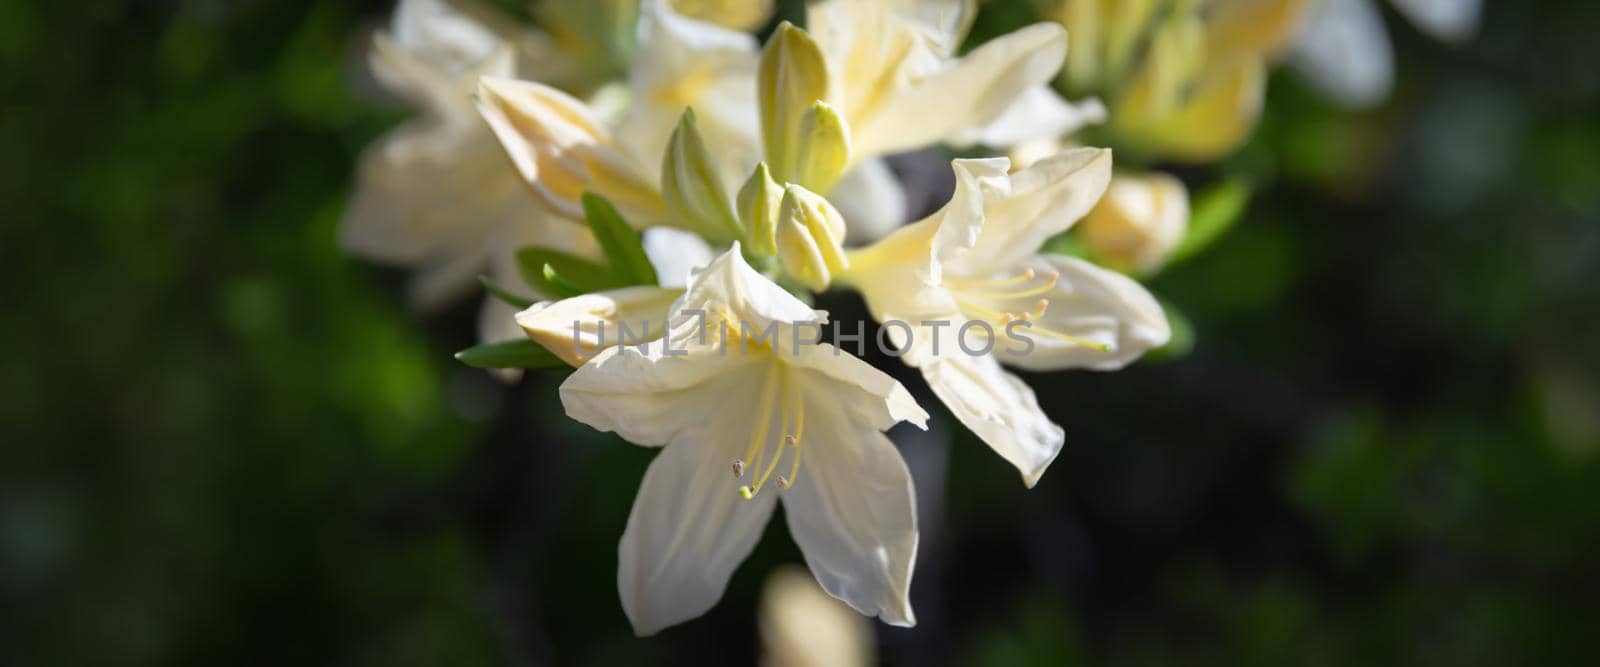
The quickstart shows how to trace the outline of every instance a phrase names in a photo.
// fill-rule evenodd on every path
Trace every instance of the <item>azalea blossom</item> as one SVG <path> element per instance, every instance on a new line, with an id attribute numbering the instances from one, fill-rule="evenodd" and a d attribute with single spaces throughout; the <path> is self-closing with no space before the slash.
<path id="1" fill-rule="evenodd" d="M 532 240 L 561 249 L 582 253 L 592 246 L 585 231 L 557 220 L 528 197 L 493 138 L 473 111 L 470 96 L 479 76 L 513 74 L 515 54 L 503 27 L 485 24 L 439 0 L 403 0 L 388 31 L 375 36 L 369 61 L 379 81 L 422 111 L 422 117 L 400 126 L 367 150 L 361 160 L 357 189 L 340 227 L 341 245 L 354 254 L 418 270 L 409 290 L 414 303 L 423 308 L 437 307 L 472 290 L 480 273 L 515 270 L 512 255 L 517 247 Z"/>
<path id="2" fill-rule="evenodd" d="M 865 362 L 825 344 L 800 344 L 793 327 L 822 325 L 826 319 L 747 265 L 737 245 L 691 276 L 684 295 L 672 309 L 670 335 L 653 343 L 609 348 L 578 368 L 560 387 L 561 399 L 569 417 L 643 446 L 662 448 L 644 477 L 619 546 L 618 586 L 624 609 L 638 634 L 646 635 L 705 613 L 720 597 L 734 569 L 749 554 L 778 501 L 784 504 L 790 531 L 822 588 L 859 611 L 899 626 L 915 623 L 907 595 L 918 541 L 913 494 L 907 467 L 882 431 L 903 420 L 924 426 L 927 416 L 901 385 Z"/>
<path id="3" fill-rule="evenodd" d="M 1068 229 L 1093 207 L 1111 179 L 1111 153 L 1103 149 L 1073 149 L 1008 175 L 1008 159 L 954 160 L 957 190 L 942 210 L 850 255 L 850 270 L 840 279 L 862 292 L 876 320 L 906 322 L 909 326 L 884 328 L 904 349 L 903 361 L 920 369 L 930 386 L 957 418 L 1022 473 L 1026 485 L 1032 486 L 1061 449 L 1065 433 L 1042 412 L 1030 387 L 1000 367 L 1002 362 L 1032 371 L 1077 368 L 1116 370 L 1169 339 L 1170 329 L 1158 302 L 1134 280 L 1079 259 L 1037 253 L 1047 239 Z M 1029 340 L 1031 345 L 971 354 L 960 346 L 981 347 L 985 330 L 992 340 L 997 330 Z"/>

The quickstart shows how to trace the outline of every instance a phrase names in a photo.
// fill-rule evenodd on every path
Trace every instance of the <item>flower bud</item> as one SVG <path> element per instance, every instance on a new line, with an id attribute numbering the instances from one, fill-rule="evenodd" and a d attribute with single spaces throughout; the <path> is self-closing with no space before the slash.
<path id="1" fill-rule="evenodd" d="M 658 193 L 631 162 L 613 146 L 612 138 L 604 125 L 584 103 L 556 89 L 537 83 L 497 77 L 482 77 L 478 87 L 477 107 L 524 179 L 543 202 L 570 218 L 583 219 L 580 195 L 587 190 L 604 195 L 624 211 L 636 225 L 657 221 L 665 216 Z"/>
<path id="2" fill-rule="evenodd" d="M 777 217 L 776 234 L 777 253 L 786 271 L 814 291 L 824 291 L 833 277 L 849 268 L 841 244 L 846 230 L 843 218 L 826 199 L 796 184 L 788 184 L 785 189 Z"/>
<path id="3" fill-rule="evenodd" d="M 576 367 L 606 348 L 622 344 L 637 344 L 661 338 L 664 334 L 671 305 L 684 290 L 645 286 L 633 286 L 592 293 L 552 302 L 548 301 L 537 303 L 515 315 L 516 322 L 529 337 L 572 366 Z"/>
<path id="4" fill-rule="evenodd" d="M 694 231 L 714 242 L 727 242 L 738 239 L 744 234 L 742 228 L 710 154 L 698 129 L 693 109 L 685 109 L 670 140 L 663 161 L 661 177 L 662 195 L 671 219 L 670 224 Z"/>
<path id="5" fill-rule="evenodd" d="M 815 192 L 827 193 L 842 175 L 848 164 L 850 151 L 848 127 L 833 107 L 822 101 L 817 101 L 802 115 L 799 131 L 799 147 L 793 181 Z"/>
<path id="6" fill-rule="evenodd" d="M 748 242 L 749 250 L 755 255 L 769 257 L 776 254 L 776 228 L 778 211 L 785 192 L 784 188 L 772 178 L 765 162 L 760 162 L 739 192 L 737 202 L 740 218 L 749 235 Z"/>
<path id="7" fill-rule="evenodd" d="M 1152 173 L 1145 175 L 1117 174 L 1112 180 L 1103 198 L 1078 226 L 1079 233 L 1096 258 L 1110 265 L 1145 272 L 1156 270 L 1165 263 L 1184 236 L 1187 229 L 1189 216 L 1188 194 L 1182 182 L 1168 174 Z"/>
<path id="8" fill-rule="evenodd" d="M 763 51 L 759 65 L 757 93 L 765 154 L 776 179 L 785 182 L 796 181 L 801 149 L 801 128 L 803 118 L 816 102 L 828 95 L 829 75 L 821 49 L 804 30 L 784 21 L 769 39 Z"/>

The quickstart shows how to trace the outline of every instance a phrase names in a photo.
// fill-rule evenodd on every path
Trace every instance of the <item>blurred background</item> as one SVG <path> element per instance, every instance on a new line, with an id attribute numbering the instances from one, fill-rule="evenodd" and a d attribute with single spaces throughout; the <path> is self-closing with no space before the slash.
<path id="1" fill-rule="evenodd" d="M 360 149 L 408 114 L 373 88 L 363 60 L 369 36 L 393 7 L 387 2 L 81 0 L 0 6 L 0 602 L 0 664 L 675 664 L 758 661 L 758 603 L 766 575 L 800 555 L 778 521 L 709 615 L 647 639 L 634 639 L 615 595 L 616 543 L 651 452 L 566 420 L 554 392 L 564 373 L 540 371 L 509 387 L 450 358 L 474 342 L 475 303 L 423 317 L 406 308 L 402 273 L 343 256 L 334 240 Z M 912 594 L 921 625 L 911 630 L 872 626 L 869 649 L 884 664 L 1575 664 L 1600 649 L 1600 152 L 1600 3 L 1489 2 L 1476 36 L 1458 45 L 1435 41 L 1380 3 L 1395 53 L 1395 88 L 1385 102 L 1361 112 L 1334 107 L 1291 70 L 1274 69 L 1261 126 L 1247 145 L 1218 166 L 1175 170 L 1193 185 L 1242 176 L 1255 192 L 1244 218 L 1204 253 L 1166 270 L 1150 286 L 1193 321 L 1193 351 L 1112 374 L 1073 372 L 1028 378 L 1069 439 L 1039 487 L 1025 491 L 1013 470 L 942 413 L 927 436 L 895 431 L 922 494 L 923 541 Z M 984 2 L 974 42 L 1035 20 L 1030 2 Z M 837 320 L 865 316 L 852 294 L 826 299 Z M 949 160 L 937 152 L 895 160 L 907 173 Z M 901 374 L 926 405 L 935 405 L 919 378 Z"/>

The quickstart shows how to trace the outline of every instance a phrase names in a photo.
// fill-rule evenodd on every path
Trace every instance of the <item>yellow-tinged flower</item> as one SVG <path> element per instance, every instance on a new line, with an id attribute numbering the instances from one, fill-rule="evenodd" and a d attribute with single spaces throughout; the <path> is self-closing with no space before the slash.
<path id="1" fill-rule="evenodd" d="M 1090 249 L 1095 259 L 1120 270 L 1151 273 L 1164 265 L 1183 238 L 1188 229 L 1189 207 L 1187 190 L 1181 181 L 1168 174 L 1150 172 L 1141 174 L 1121 173 L 1114 175 L 1104 197 L 1088 214 L 1078 228 L 1079 236 Z"/>
<path id="2" fill-rule="evenodd" d="M 665 211 L 652 177 L 614 142 L 605 123 L 582 102 L 565 93 L 539 83 L 485 75 L 479 82 L 477 107 L 525 181 L 544 204 L 575 220 L 583 217 L 580 197 L 585 190 L 605 195 L 633 223 L 643 225 L 666 220 Z"/>
<path id="3" fill-rule="evenodd" d="M 340 225 L 340 244 L 353 254 L 417 269 L 409 289 L 413 302 L 424 308 L 438 307 L 473 290 L 479 273 L 516 277 L 514 251 L 530 242 L 581 255 L 595 253 L 594 241 L 585 228 L 567 223 L 529 197 L 492 136 L 473 110 L 471 95 L 479 75 L 513 75 L 520 41 L 509 22 L 480 7 L 430 0 L 402 0 L 388 30 L 375 36 L 369 58 L 378 81 L 422 111 L 422 116 L 395 129 L 365 151 L 359 167 L 357 189 Z M 510 310 L 486 303 L 482 331 L 486 340 L 511 329 Z"/>
<path id="4" fill-rule="evenodd" d="M 694 108 L 699 129 L 708 144 L 717 147 L 717 171 L 725 183 L 737 183 L 759 159 L 758 125 L 756 116 L 755 79 L 758 50 L 753 36 L 680 14 L 664 0 L 646 0 L 638 27 L 639 43 L 628 68 L 627 81 L 631 104 L 614 129 L 617 142 L 641 164 L 657 165 L 684 110 Z"/>
<path id="5" fill-rule="evenodd" d="M 1276 57 L 1297 29 L 1307 0 L 1057 0 L 1049 3 L 1048 14 L 1067 28 L 1074 41 L 1062 74 L 1066 89 L 1075 95 L 1098 95 L 1108 102 L 1110 128 L 1128 145 L 1161 157 L 1192 162 L 1215 160 L 1241 145 L 1255 126 L 1264 92 L 1266 60 Z"/>
<path id="6" fill-rule="evenodd" d="M 851 133 L 851 165 L 882 154 L 905 151 L 945 141 L 970 140 L 972 129 L 989 126 L 1023 97 L 1055 77 L 1066 53 L 1066 33 L 1059 26 L 1047 23 L 1031 25 L 986 42 L 959 58 L 954 55 L 975 15 L 975 3 L 968 0 L 889 0 L 882 2 L 827 0 L 807 6 L 807 28 L 826 64 L 828 93 L 823 99 L 836 108 Z M 1018 124 L 1039 120 L 1018 117 Z"/>
<path id="7" fill-rule="evenodd" d="M 1031 388 L 1001 368 L 1001 362 L 1031 370 L 1075 368 L 1118 369 L 1170 338 L 1169 326 L 1157 301 L 1134 280 L 1075 258 L 1038 254 L 1039 246 L 1083 217 L 1102 195 L 1111 177 L 1111 156 L 1108 150 L 1084 148 L 1067 151 L 1010 175 L 1006 158 L 954 161 L 958 185 L 950 203 L 933 215 L 850 255 L 850 270 L 843 280 L 862 292 L 875 319 L 904 322 L 908 327 L 886 326 L 885 330 L 904 350 L 903 360 L 920 369 L 934 392 L 967 427 L 1021 471 L 1026 485 L 1034 484 L 1065 442 L 1063 431 L 1042 412 Z M 995 344 L 980 354 L 968 350 L 983 350 L 985 339 Z"/>
<path id="8" fill-rule="evenodd" d="M 702 614 L 716 603 L 735 567 L 749 554 L 779 499 L 784 503 L 790 531 L 823 589 L 860 611 L 899 626 L 915 623 L 907 595 L 917 542 L 914 496 L 906 466 L 882 431 L 902 420 L 924 425 L 927 416 L 901 385 L 863 361 L 828 345 L 799 342 L 827 319 L 745 264 L 737 245 L 693 275 L 670 316 L 669 335 L 641 350 L 636 346 L 610 348 L 577 369 L 560 387 L 561 399 L 569 417 L 638 444 L 663 449 L 646 472 L 620 544 L 618 583 L 623 606 L 637 633 L 646 635 Z"/>

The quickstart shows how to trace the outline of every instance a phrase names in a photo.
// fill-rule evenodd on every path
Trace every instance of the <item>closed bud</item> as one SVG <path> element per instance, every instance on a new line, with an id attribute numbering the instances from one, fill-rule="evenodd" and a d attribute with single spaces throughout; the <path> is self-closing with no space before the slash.
<path id="1" fill-rule="evenodd" d="M 848 165 L 850 151 L 848 126 L 833 107 L 822 101 L 817 101 L 802 115 L 799 131 L 799 147 L 794 181 L 815 192 L 828 193 Z"/>
<path id="2" fill-rule="evenodd" d="M 748 234 L 748 246 L 753 255 L 768 257 L 776 254 L 776 228 L 778 211 L 785 193 L 784 187 L 772 178 L 766 162 L 759 163 L 751 176 L 740 190 L 737 199 L 738 210 L 741 221 Z"/>
<path id="3" fill-rule="evenodd" d="M 634 286 L 587 294 L 552 302 L 540 302 L 516 314 L 515 320 L 529 337 L 569 364 L 575 367 L 606 348 L 622 344 L 638 344 L 661 338 L 664 334 L 671 305 L 684 290 L 647 286 Z"/>
<path id="4" fill-rule="evenodd" d="M 1189 208 L 1187 191 L 1181 181 L 1169 175 L 1154 173 L 1146 175 L 1117 174 L 1112 180 L 1104 196 L 1079 225 L 1078 232 L 1097 260 L 1114 267 L 1145 272 L 1160 269 L 1183 238 L 1188 226 Z"/>
<path id="5" fill-rule="evenodd" d="M 661 178 L 662 195 L 670 217 L 669 224 L 691 230 L 715 242 L 728 242 L 742 238 L 743 232 L 739 220 L 698 127 L 692 109 L 686 109 L 669 141 L 668 148 L 663 160 Z"/>
<path id="6" fill-rule="evenodd" d="M 796 184 L 788 184 L 779 207 L 776 226 L 776 238 L 777 252 L 786 272 L 814 291 L 824 291 L 834 277 L 849 268 L 841 245 L 846 229 L 842 216 L 826 199 Z"/>
<path id="7" fill-rule="evenodd" d="M 785 182 L 796 181 L 801 149 L 801 127 L 803 118 L 816 102 L 828 95 L 829 75 L 821 49 L 804 30 L 784 21 L 769 39 L 762 53 L 758 73 L 758 101 L 765 154 L 776 179 Z"/>

